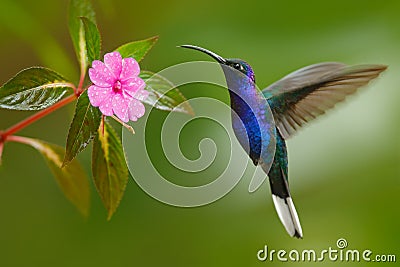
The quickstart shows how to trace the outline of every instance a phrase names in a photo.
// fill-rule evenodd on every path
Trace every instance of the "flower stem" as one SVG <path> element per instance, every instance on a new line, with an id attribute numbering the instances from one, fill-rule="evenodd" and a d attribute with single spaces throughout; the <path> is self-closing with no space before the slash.
<path id="1" fill-rule="evenodd" d="M 135 134 L 135 132 L 133 128 L 129 125 L 125 123 L 117 117 L 113 115 L 111 117 L 118 122 L 124 127 L 129 130 L 132 134 Z"/>
<path id="2" fill-rule="evenodd" d="M 4 141 L 3 143 L 0 139 L 0 166 L 2 162 L 2 154 L 4 146 Z"/>
<path id="3" fill-rule="evenodd" d="M 85 71 L 81 71 L 81 74 L 78 86 L 76 90 L 75 89 L 75 94 L 79 96 L 84 90 L 83 88 L 83 84 L 85 79 L 86 74 Z"/>
<path id="4" fill-rule="evenodd" d="M 8 136 L 7 141 L 16 142 L 24 144 L 30 145 L 34 146 L 32 145 L 36 142 L 33 142 L 33 139 L 26 137 L 11 135 L 12 136 Z"/>
<path id="5" fill-rule="evenodd" d="M 9 128 L 3 132 L 0 133 L 0 144 L 1 142 L 6 140 L 9 136 L 19 131 L 38 120 L 58 109 L 72 102 L 78 98 L 78 95 L 74 94 L 72 94 L 51 106 L 43 110 L 38 112 L 30 117 L 29 117 L 22 121 Z"/>

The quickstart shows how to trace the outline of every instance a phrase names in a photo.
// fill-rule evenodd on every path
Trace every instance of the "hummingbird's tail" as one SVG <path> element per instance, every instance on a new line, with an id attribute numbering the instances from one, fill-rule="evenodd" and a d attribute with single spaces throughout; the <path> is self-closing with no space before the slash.
<path id="1" fill-rule="evenodd" d="M 303 236 L 302 229 L 300 223 L 294 204 L 290 195 L 288 183 L 282 171 L 280 177 L 275 176 L 269 179 L 272 193 L 272 197 L 274 205 L 280 220 L 284 226 L 289 235 L 293 237 L 302 238 Z"/>
<path id="2" fill-rule="evenodd" d="M 297 213 L 290 194 L 287 175 L 288 173 L 288 165 L 286 143 L 279 131 L 277 131 L 276 148 L 273 164 L 272 165 L 268 172 L 268 174 L 271 190 L 274 205 L 278 215 L 281 221 L 289 235 L 293 237 L 302 238 L 303 236 L 302 230 Z"/>

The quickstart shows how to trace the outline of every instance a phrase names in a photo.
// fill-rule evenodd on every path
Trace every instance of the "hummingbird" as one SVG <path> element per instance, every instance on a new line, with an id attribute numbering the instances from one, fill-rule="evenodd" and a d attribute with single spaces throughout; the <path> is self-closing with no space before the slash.
<path id="1" fill-rule="evenodd" d="M 387 65 L 371 64 L 350 66 L 342 63 L 334 62 L 324 62 L 311 65 L 302 68 L 289 74 L 261 91 L 256 87 L 254 71 L 248 63 L 240 59 L 232 59 L 224 58 L 217 54 L 204 48 L 192 45 L 181 45 L 181 47 L 200 51 L 210 56 L 220 64 L 223 70 L 229 92 L 230 99 L 232 127 L 236 137 L 243 148 L 248 154 L 254 165 L 260 165 L 262 169 L 268 176 L 273 201 L 276 211 L 281 222 L 290 236 L 303 239 L 303 234 L 301 224 L 289 190 L 288 173 L 288 156 L 286 144 L 286 140 L 293 136 L 302 126 L 323 114 L 350 95 L 356 92 L 358 88 L 367 84 L 387 69 Z M 259 185 L 256 186 L 248 190 L 255 191 Z"/>

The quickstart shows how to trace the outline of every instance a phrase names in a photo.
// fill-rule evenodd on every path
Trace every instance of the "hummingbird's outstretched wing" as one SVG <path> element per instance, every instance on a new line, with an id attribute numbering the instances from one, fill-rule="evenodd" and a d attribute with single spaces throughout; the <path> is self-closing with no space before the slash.
<path id="1" fill-rule="evenodd" d="M 364 65 L 348 66 L 341 63 L 327 62 L 312 65 L 302 68 L 286 76 L 263 90 L 262 93 L 267 98 L 274 116 L 275 122 L 284 139 L 291 137 L 302 125 L 322 114 L 327 110 L 333 107 L 337 103 L 344 100 L 346 96 L 352 94 L 359 88 L 378 76 L 382 72 L 388 68 L 384 65 Z"/>

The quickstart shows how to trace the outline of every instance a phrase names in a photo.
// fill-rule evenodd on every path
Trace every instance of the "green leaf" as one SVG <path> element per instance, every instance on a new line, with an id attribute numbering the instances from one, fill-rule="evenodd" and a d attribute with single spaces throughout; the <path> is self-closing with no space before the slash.
<path id="1" fill-rule="evenodd" d="M 145 100 L 143 102 L 161 110 L 180 112 L 185 113 L 190 115 L 194 115 L 194 112 L 192 108 L 185 97 L 181 93 L 171 82 L 164 77 L 158 74 L 148 71 L 141 71 L 139 77 L 143 79 L 146 83 L 146 90 L 149 91 L 149 97 Z"/>
<path id="2" fill-rule="evenodd" d="M 61 168 L 62 159 L 63 159 L 65 151 L 62 147 L 44 142 L 39 140 L 28 138 L 19 137 L 25 143 L 35 148 L 43 155 L 59 186 L 69 201 L 71 201 L 86 218 L 88 215 L 90 204 L 90 186 L 86 174 L 78 161 L 72 161 L 66 168 Z"/>
<path id="3" fill-rule="evenodd" d="M 76 105 L 75 114 L 71 123 L 70 128 L 68 134 L 66 148 L 66 153 L 63 162 L 63 166 L 69 164 L 79 153 L 85 149 L 87 145 L 91 142 L 96 135 L 100 124 L 101 118 L 101 113 L 99 109 L 91 105 L 86 90 L 79 98 Z"/>
<path id="4" fill-rule="evenodd" d="M 117 208 L 124 194 L 128 178 L 128 168 L 126 164 L 125 157 L 120 139 L 110 125 L 106 123 L 101 123 L 93 145 L 92 162 L 92 171 L 96 188 L 108 212 L 108 220 L 110 219 Z"/>
<path id="5" fill-rule="evenodd" d="M 91 21 L 92 23 L 96 25 L 95 17 L 95 13 L 93 8 L 89 0 L 71 0 L 69 8 L 69 28 L 70 34 L 80 66 L 82 74 L 83 72 L 84 74 L 89 63 L 88 61 L 86 44 L 85 33 L 84 25 L 80 18 L 84 17 Z"/>
<path id="6" fill-rule="evenodd" d="M 132 57 L 138 62 L 140 62 L 151 48 L 152 48 L 157 41 L 159 36 L 155 36 L 144 40 L 136 41 L 125 44 L 121 46 L 114 50 L 119 52 L 123 58 Z"/>
<path id="7" fill-rule="evenodd" d="M 16 110 L 40 110 L 48 107 L 59 101 L 68 91 L 69 88 L 74 88 L 74 85 L 69 82 L 59 74 L 49 69 L 41 67 L 31 67 L 20 72 L 4 84 L 0 89 L 0 108 Z"/>
<path id="8" fill-rule="evenodd" d="M 101 39 L 99 31 L 95 23 L 92 22 L 92 21 L 85 17 L 81 17 L 80 19 L 81 19 L 84 25 L 85 34 L 86 46 L 88 61 L 90 63 L 94 60 L 96 60 L 100 58 L 101 45 Z"/>

